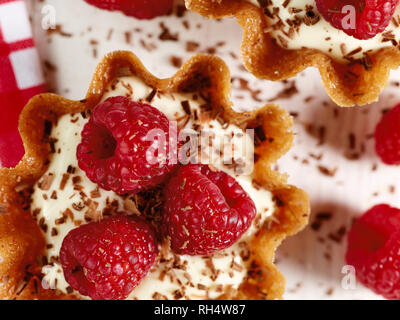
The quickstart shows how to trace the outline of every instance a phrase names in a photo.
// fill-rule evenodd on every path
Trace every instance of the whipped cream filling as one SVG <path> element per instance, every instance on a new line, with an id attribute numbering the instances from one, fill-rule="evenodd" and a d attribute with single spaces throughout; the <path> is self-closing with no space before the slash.
<path id="1" fill-rule="evenodd" d="M 223 138 L 233 141 L 235 146 L 243 146 L 246 155 L 254 153 L 253 139 L 239 127 L 200 117 L 188 116 L 188 105 L 192 114 L 201 115 L 200 110 L 206 103 L 198 94 L 165 94 L 155 91 L 135 76 L 119 78 L 111 84 L 102 100 L 115 96 L 126 96 L 135 101 L 142 101 L 160 109 L 171 120 L 176 120 L 185 130 L 192 132 L 200 126 L 215 137 L 212 143 L 212 152 L 201 158 L 201 162 L 207 163 L 211 162 L 213 166 L 234 176 L 255 203 L 258 214 L 252 225 L 236 244 L 213 255 L 204 257 L 200 256 L 174 255 L 170 250 L 161 249 L 159 258 L 149 273 L 133 291 L 128 299 L 214 299 L 228 290 L 237 289 L 245 278 L 249 262 L 249 243 L 256 232 L 273 212 L 275 207 L 271 193 L 254 183 L 251 175 L 240 174 L 247 160 L 250 166 L 250 160 L 240 159 L 241 166 L 225 165 L 222 157 L 212 157 L 208 155 L 218 153 L 223 146 Z M 35 184 L 32 196 L 32 211 L 44 233 L 47 242 L 46 257 L 47 262 L 42 269 L 44 275 L 43 286 L 52 289 L 58 289 L 66 293 L 73 292 L 64 277 L 59 260 L 59 252 L 64 238 L 69 231 L 84 223 L 100 219 L 115 212 L 124 211 L 130 214 L 140 214 L 137 209 L 139 196 L 120 196 L 111 191 L 105 191 L 89 180 L 83 171 L 79 169 L 76 157 L 76 149 L 80 141 L 80 133 L 89 116 L 85 114 L 72 114 L 61 117 L 53 128 L 51 135 L 54 145 L 48 169 L 41 179 Z"/>
<path id="2" fill-rule="evenodd" d="M 278 0 L 268 0 L 266 7 L 268 14 L 265 15 L 271 27 L 267 30 L 280 46 L 289 49 L 298 49 L 305 48 L 316 49 L 323 52 L 332 57 L 343 62 L 357 59 L 361 59 L 367 55 L 385 47 L 396 46 L 400 40 L 400 7 L 397 8 L 392 20 L 384 32 L 377 35 L 371 39 L 361 40 L 348 35 L 343 31 L 335 28 L 319 14 L 315 0 L 292 0 L 288 1 Z M 247 0 L 257 6 L 266 1 L 253 0 Z M 314 15 L 311 19 L 307 14 L 308 11 L 312 11 Z M 301 25 L 295 26 L 299 21 L 301 21 Z"/>

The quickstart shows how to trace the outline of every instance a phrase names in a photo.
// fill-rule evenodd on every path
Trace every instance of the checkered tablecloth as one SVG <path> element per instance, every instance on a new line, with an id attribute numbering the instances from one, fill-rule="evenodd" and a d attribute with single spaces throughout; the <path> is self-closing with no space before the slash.
<path id="1" fill-rule="evenodd" d="M 16 165 L 24 153 L 22 142 L 17 129 L 19 113 L 30 98 L 34 95 L 44 91 L 45 88 L 38 54 L 34 44 L 26 6 L 23 0 L 0 0 L 0 115 L 0 167 L 11 167 Z"/>

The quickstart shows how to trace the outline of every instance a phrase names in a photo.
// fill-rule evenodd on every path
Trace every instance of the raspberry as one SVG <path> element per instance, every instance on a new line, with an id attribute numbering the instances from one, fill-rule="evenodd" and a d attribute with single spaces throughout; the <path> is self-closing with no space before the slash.
<path id="1" fill-rule="evenodd" d="M 349 35 L 359 39 L 369 39 L 384 31 L 392 19 L 395 10 L 400 0 L 316 0 L 317 8 L 324 18 L 333 26 L 338 29 L 342 30 Z M 351 18 L 352 11 L 350 11 L 344 6 L 352 6 L 355 10 L 356 16 L 354 20 L 354 27 L 351 26 L 352 16 Z"/>
<path id="2" fill-rule="evenodd" d="M 234 178 L 221 171 L 214 171 L 205 165 L 191 165 L 178 168 L 176 175 L 169 182 L 164 189 L 165 203 L 163 213 L 164 233 L 170 236 L 172 249 L 178 254 L 199 255 L 207 255 L 226 248 L 230 246 L 239 239 L 242 234 L 249 228 L 256 215 L 256 209 L 255 204 Z"/>
<path id="3" fill-rule="evenodd" d="M 70 231 L 63 241 L 60 253 L 60 260 L 66 280 L 70 286 L 81 294 L 96 300 L 120 300 L 126 298 L 149 271 L 155 260 L 158 252 L 155 235 L 150 226 L 143 219 L 134 217 L 124 217 L 109 218 L 98 222 L 93 222 L 79 227 Z"/>
<path id="4" fill-rule="evenodd" d="M 400 210 L 384 204 L 380 204 L 372 208 L 357 220 L 348 234 L 348 246 L 346 256 L 347 264 L 355 266 L 357 278 L 367 287 L 389 299 L 400 299 Z"/>
<path id="5" fill-rule="evenodd" d="M 375 148 L 377 153 L 383 162 L 387 164 L 394 165 L 400 165 L 400 104 L 399 104 L 384 115 L 378 124 L 375 131 Z"/>
<path id="6" fill-rule="evenodd" d="M 172 10 L 173 0 L 85 0 L 86 2 L 99 8 L 104 9 L 111 11 L 121 11 L 126 15 L 135 17 L 138 19 L 150 19 L 167 14 Z"/>
<path id="7" fill-rule="evenodd" d="M 125 97 L 115 97 L 108 99 L 94 109 L 91 118 L 82 131 L 82 140 L 77 149 L 77 156 L 79 167 L 86 172 L 87 177 L 105 190 L 112 190 L 118 194 L 131 193 L 136 193 L 145 188 L 162 183 L 174 165 L 168 156 L 170 142 L 169 133 L 172 132 L 171 139 L 177 135 L 174 125 L 169 128 L 169 120 L 165 115 L 155 108 L 149 105 L 136 103 Z M 156 132 L 155 139 L 145 139 L 150 132 Z M 154 142 L 158 142 L 158 149 L 153 152 Z M 178 145 L 172 142 L 171 149 Z M 161 148 L 163 154 L 159 153 Z"/>

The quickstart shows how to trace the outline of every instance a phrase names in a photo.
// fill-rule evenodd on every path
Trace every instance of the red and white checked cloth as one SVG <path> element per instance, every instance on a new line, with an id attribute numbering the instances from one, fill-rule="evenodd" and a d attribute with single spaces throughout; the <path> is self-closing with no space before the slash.
<path id="1" fill-rule="evenodd" d="M 26 6 L 23 0 L 0 0 L 0 167 L 12 167 L 17 164 L 24 153 L 24 150 L 20 136 L 17 129 L 19 115 L 24 106 L 33 95 L 43 92 L 45 88 L 40 62 L 34 43 L 30 24 Z"/>

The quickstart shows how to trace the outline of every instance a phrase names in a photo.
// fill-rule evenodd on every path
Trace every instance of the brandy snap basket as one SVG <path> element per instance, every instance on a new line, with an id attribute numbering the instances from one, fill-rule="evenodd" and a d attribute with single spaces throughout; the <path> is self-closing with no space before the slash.
<path id="1" fill-rule="evenodd" d="M 237 291 L 224 293 L 220 298 L 239 299 L 274 299 L 281 298 L 285 288 L 285 279 L 274 264 L 275 250 L 285 238 L 298 232 L 307 224 L 309 215 L 309 205 L 307 193 L 286 183 L 287 176 L 270 168 L 292 145 L 293 135 L 291 131 L 292 119 L 285 111 L 274 105 L 269 105 L 251 113 L 237 113 L 233 111 L 228 96 L 230 92 L 230 75 L 227 67 L 220 58 L 204 55 L 198 55 L 187 61 L 173 77 L 166 79 L 159 79 L 150 74 L 132 52 L 118 51 L 109 54 L 101 61 L 97 68 L 85 99 L 80 101 L 71 101 L 54 94 L 40 94 L 31 99 L 20 116 L 19 128 L 24 144 L 26 152 L 21 162 L 13 169 L 0 169 L 0 299 L 75 299 L 74 295 L 66 295 L 54 290 L 45 290 L 41 285 L 41 261 L 45 248 L 45 240 L 38 225 L 31 215 L 30 208 L 30 191 L 35 182 L 45 173 L 50 153 L 49 138 L 52 124 L 62 115 L 82 112 L 93 108 L 100 102 L 108 85 L 117 77 L 135 75 L 150 87 L 166 93 L 198 92 L 208 97 L 215 113 L 223 117 L 225 121 L 242 127 L 262 129 L 266 136 L 255 147 L 256 159 L 253 179 L 273 194 L 276 206 L 274 213 L 264 226 L 259 230 L 251 244 L 251 266 L 247 272 L 245 280 Z"/>
<path id="2" fill-rule="evenodd" d="M 185 0 L 187 8 L 209 18 L 215 18 L 234 17 L 244 30 L 241 50 L 243 63 L 248 70 L 258 78 L 276 81 L 290 78 L 309 67 L 315 67 L 319 69 L 323 84 L 328 94 L 334 102 L 340 106 L 364 105 L 376 101 L 383 88 L 387 86 L 390 70 L 400 67 L 400 51 L 394 47 L 388 47 L 372 53 L 365 58 L 347 63 L 338 62 L 329 56 L 317 50 L 305 48 L 294 50 L 288 50 L 278 45 L 268 32 L 269 28 L 263 9 L 245 0 Z"/>

